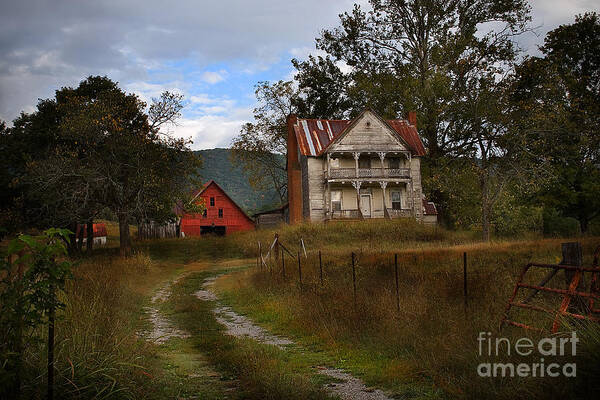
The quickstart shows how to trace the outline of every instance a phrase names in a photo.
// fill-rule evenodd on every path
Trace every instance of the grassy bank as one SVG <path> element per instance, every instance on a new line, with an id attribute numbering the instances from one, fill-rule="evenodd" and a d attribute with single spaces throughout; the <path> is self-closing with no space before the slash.
<path id="1" fill-rule="evenodd" d="M 391 240 L 375 237 L 365 240 L 371 245 L 356 249 L 357 238 L 341 243 L 337 238 L 338 232 L 328 232 L 330 239 L 306 234 L 310 244 L 334 242 L 333 246 L 322 245 L 324 282 L 321 286 L 317 252 L 312 250 L 302 262 L 302 285 L 299 284 L 297 261 L 287 258 L 286 278 L 279 264 L 272 272 L 255 270 L 221 279 L 218 286 L 225 298 L 238 309 L 277 332 L 291 336 L 305 345 L 317 347 L 338 360 L 338 365 L 350 369 L 365 379 L 369 384 L 387 388 L 406 397 L 435 397 L 441 392 L 451 398 L 527 399 L 532 398 L 579 398 L 591 392 L 591 386 L 598 384 L 589 377 L 599 373 L 600 335 L 597 327 L 581 330 L 582 340 L 576 360 L 581 374 L 576 379 L 558 378 L 482 378 L 477 375 L 477 364 L 484 362 L 539 362 L 539 354 L 528 358 L 509 356 L 495 359 L 478 355 L 478 332 L 495 332 L 517 277 L 523 265 L 531 261 L 555 263 L 559 260 L 561 239 L 485 243 L 474 243 L 442 233 L 436 245 L 427 240 L 415 249 L 408 248 L 416 236 L 406 242 L 395 242 L 399 257 L 399 311 L 397 309 Z M 515 319 L 541 327 L 550 327 L 551 318 L 529 311 L 515 314 Z M 469 304 L 465 312 L 463 302 L 462 253 L 468 252 Z M 584 261 L 590 264 L 592 251 L 600 241 L 594 238 L 583 239 Z M 514 341 L 523 336 L 540 337 L 518 329 L 507 328 L 500 335 Z M 356 285 L 357 289 L 356 304 L 354 300 L 350 248 L 357 252 Z M 536 303 L 557 309 L 560 297 L 540 295 Z M 301 227 L 282 234 L 288 241 L 306 231 Z M 546 272 L 540 271 L 528 277 L 530 283 L 537 283 Z M 565 363 L 569 358 L 559 358 L 556 362 Z M 455 240 L 466 244 L 450 246 Z M 355 228 L 370 230 L 368 226 Z"/>

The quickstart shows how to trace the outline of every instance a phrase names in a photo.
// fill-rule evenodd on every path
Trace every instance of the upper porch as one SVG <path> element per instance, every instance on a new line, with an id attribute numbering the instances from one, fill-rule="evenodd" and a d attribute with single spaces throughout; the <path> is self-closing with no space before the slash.
<path id="1" fill-rule="evenodd" d="M 407 181 L 411 179 L 411 154 L 409 151 L 395 152 L 354 152 L 332 152 L 326 154 L 326 180 L 330 182 L 342 182 L 349 179 L 362 181 L 379 180 Z"/>

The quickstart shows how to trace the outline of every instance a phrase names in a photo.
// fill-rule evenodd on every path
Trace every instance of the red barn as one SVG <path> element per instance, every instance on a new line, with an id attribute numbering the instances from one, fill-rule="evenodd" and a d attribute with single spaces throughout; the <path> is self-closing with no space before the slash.
<path id="1" fill-rule="evenodd" d="M 194 200 L 203 199 L 206 207 L 204 214 L 188 214 L 184 215 L 181 221 L 181 231 L 187 236 L 196 236 L 213 233 L 219 235 L 225 235 L 229 233 L 251 230 L 255 227 L 254 223 L 245 213 L 226 193 L 217 183 L 211 180 L 195 195 Z"/>

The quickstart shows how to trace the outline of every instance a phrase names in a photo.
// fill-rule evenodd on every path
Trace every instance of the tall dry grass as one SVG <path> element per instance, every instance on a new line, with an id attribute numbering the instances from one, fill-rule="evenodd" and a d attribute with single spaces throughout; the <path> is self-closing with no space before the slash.
<path id="1" fill-rule="evenodd" d="M 245 277 L 233 277 L 222 286 L 227 298 L 243 310 L 283 332 L 302 338 L 314 338 L 364 375 L 368 382 L 402 391 L 407 382 L 411 382 L 418 388 L 428 382 L 449 397 L 481 399 L 577 398 L 592 380 L 583 376 L 580 380 L 517 378 L 479 378 L 476 372 L 477 365 L 487 359 L 478 355 L 478 332 L 496 332 L 500 319 L 521 268 L 530 261 L 556 263 L 560 254 L 560 239 L 523 242 L 479 243 L 434 249 L 403 249 L 399 243 L 399 289 L 400 309 L 396 310 L 396 294 L 392 252 L 382 251 L 389 245 L 389 241 L 372 249 L 357 250 L 356 283 L 357 291 L 355 304 L 350 253 L 324 247 L 323 254 L 324 283 L 320 283 L 317 253 L 311 250 L 307 260 L 302 259 L 303 285 L 299 284 L 297 261 L 286 257 L 286 278 L 282 275 L 281 264 L 272 266 L 272 271 L 255 269 Z M 513 318 L 540 327 L 550 328 L 553 319 L 531 312 L 516 312 Z M 593 354 L 598 348 L 600 332 L 597 328 L 587 328 L 590 339 L 582 348 L 584 354 Z M 468 308 L 464 309 L 462 255 L 465 250 L 468 255 Z M 591 262 L 591 253 L 599 241 L 589 237 L 583 240 L 585 263 Z M 529 332 L 507 328 L 500 335 L 515 341 Z M 558 296 L 539 296 L 538 301 L 556 309 L 561 302 Z M 537 283 L 547 271 L 536 271 L 529 276 L 529 281 Z M 597 367 L 581 358 L 582 367 L 600 374 Z M 424 396 L 431 394 L 425 389 L 411 389 Z M 494 362 L 524 361 L 509 357 Z M 312 243 L 319 243 L 321 238 L 307 236 Z"/>
<path id="2" fill-rule="evenodd" d="M 62 301 L 67 305 L 57 316 L 56 328 L 55 371 L 55 398 L 76 399 L 103 398 L 160 398 L 161 389 L 164 385 L 155 349 L 135 334 L 141 327 L 142 308 L 148 289 L 159 282 L 168 273 L 167 269 L 153 262 L 147 255 L 139 253 L 127 258 L 120 258 L 108 255 L 99 255 L 83 260 L 75 267 L 73 280 L 68 282 Z M 46 377 L 46 333 L 44 329 L 37 333 L 42 339 L 27 348 L 26 356 L 27 374 L 24 390 L 26 398 L 41 399 L 45 397 Z"/>

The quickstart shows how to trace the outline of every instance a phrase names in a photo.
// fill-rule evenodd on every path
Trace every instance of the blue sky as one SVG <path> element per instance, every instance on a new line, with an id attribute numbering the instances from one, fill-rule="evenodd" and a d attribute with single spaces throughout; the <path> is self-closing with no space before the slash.
<path id="1" fill-rule="evenodd" d="M 74 86 L 88 75 L 106 75 L 120 83 L 121 87 L 147 100 L 157 96 L 164 90 L 178 91 L 185 96 L 186 106 L 179 124 L 170 128 L 171 134 L 193 140 L 193 149 L 227 147 L 243 123 L 251 120 L 254 105 L 254 86 L 258 81 L 288 79 L 292 76 L 291 57 L 302 59 L 314 50 L 314 39 L 322 28 L 337 26 L 339 13 L 350 10 L 354 0 L 311 0 L 295 1 L 273 0 L 180 0 L 168 2 L 161 0 L 20 0 L 15 2 L 3 1 L 0 7 L 0 112 L 0 119 L 11 121 L 22 111 L 33 111 L 38 98 L 51 97 L 56 89 L 63 86 Z M 532 0 L 532 24 L 537 30 L 520 38 L 519 43 L 530 53 L 535 53 L 546 32 L 563 23 L 572 23 L 575 14 L 599 9 L 598 0 Z"/>

